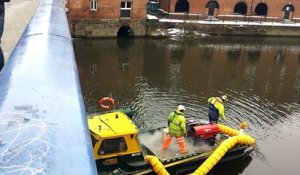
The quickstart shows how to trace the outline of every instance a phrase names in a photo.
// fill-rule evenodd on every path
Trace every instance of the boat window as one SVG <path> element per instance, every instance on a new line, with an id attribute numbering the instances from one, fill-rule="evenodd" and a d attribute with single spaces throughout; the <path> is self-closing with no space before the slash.
<path id="1" fill-rule="evenodd" d="M 99 151 L 98 149 L 98 153 L 99 155 L 108 154 L 117 153 L 127 151 L 127 149 L 128 149 L 124 138 L 122 137 L 118 137 L 120 138 L 107 139 L 103 140 L 101 144 Z"/>

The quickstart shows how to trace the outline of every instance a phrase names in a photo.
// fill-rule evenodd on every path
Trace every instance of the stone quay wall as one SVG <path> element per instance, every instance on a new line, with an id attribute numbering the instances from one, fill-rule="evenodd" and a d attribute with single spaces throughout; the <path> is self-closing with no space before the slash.
<path id="1" fill-rule="evenodd" d="M 265 25 L 258 25 L 236 24 L 217 24 L 213 23 L 209 24 L 189 23 L 167 22 L 160 22 L 157 20 L 150 20 L 146 22 L 147 26 L 147 36 L 157 37 L 161 37 L 165 36 L 168 37 L 167 29 L 174 28 L 184 30 L 186 35 L 190 34 L 193 35 L 194 33 L 212 35 L 231 35 L 252 36 L 295 36 L 300 37 L 300 26 L 286 25 L 287 26 Z"/>
<path id="2" fill-rule="evenodd" d="M 101 37 L 117 37 L 118 30 L 123 26 L 128 26 L 132 29 L 133 33 L 133 35 L 138 37 L 141 36 L 146 36 L 146 21 L 144 20 L 115 20 L 111 20 L 83 19 L 79 19 L 77 20 L 69 20 L 69 25 L 72 37 L 94 38 Z"/>
<path id="3" fill-rule="evenodd" d="M 134 37 L 141 37 L 145 36 L 156 37 L 170 37 L 166 29 L 174 28 L 184 30 L 186 34 L 198 33 L 202 34 L 215 35 L 225 35 L 264 36 L 295 36 L 300 37 L 300 26 L 289 24 L 284 25 L 280 26 L 272 25 L 262 25 L 236 24 L 232 24 L 220 23 L 222 24 L 210 23 L 202 24 L 198 23 L 194 23 L 174 22 L 170 21 L 162 22 L 154 19 L 148 20 L 99 20 L 93 19 L 85 20 L 81 19 L 79 20 L 69 20 L 69 25 L 72 37 L 96 38 L 99 37 L 117 37 L 118 30 L 123 26 L 128 26 L 132 29 Z"/>

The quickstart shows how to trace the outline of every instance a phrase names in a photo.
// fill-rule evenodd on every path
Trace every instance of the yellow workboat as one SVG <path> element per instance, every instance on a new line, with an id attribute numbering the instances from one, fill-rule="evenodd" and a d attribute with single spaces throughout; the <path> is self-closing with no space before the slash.
<path id="1" fill-rule="evenodd" d="M 186 123 L 188 132 L 186 142 L 189 153 L 182 155 L 180 152 L 177 144 L 173 144 L 166 150 L 161 150 L 161 145 L 165 134 L 166 128 L 157 128 L 140 132 L 136 125 L 131 119 L 132 113 L 130 109 L 120 109 L 122 110 L 111 111 L 104 113 L 96 113 L 88 116 L 88 123 L 91 134 L 93 146 L 93 151 L 99 174 L 186 174 L 195 171 L 205 174 L 218 162 L 223 162 L 246 157 L 254 148 L 254 139 L 242 133 L 244 135 L 241 139 L 237 135 L 241 135 L 240 131 L 218 124 L 210 124 L 190 118 L 188 118 Z M 201 165 L 205 166 L 205 168 L 198 167 Z M 230 137 L 235 138 L 230 141 Z M 204 164 L 209 164 L 209 168 Z"/>

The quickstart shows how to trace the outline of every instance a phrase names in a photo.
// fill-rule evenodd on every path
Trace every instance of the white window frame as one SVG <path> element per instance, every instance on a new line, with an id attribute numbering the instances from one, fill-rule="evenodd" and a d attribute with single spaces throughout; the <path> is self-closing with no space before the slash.
<path id="1" fill-rule="evenodd" d="M 90 0 L 90 10 L 93 11 L 97 11 L 97 0 Z"/>
<path id="2" fill-rule="evenodd" d="M 125 11 L 130 11 L 129 16 L 124 16 L 126 17 L 122 16 L 120 17 L 123 18 L 131 18 L 132 3 L 132 1 L 121 1 L 121 7 L 120 10 L 122 15 L 122 10 Z M 122 7 L 122 3 L 125 3 L 125 7 Z M 130 3 L 130 7 L 128 7 L 129 5 Z"/>

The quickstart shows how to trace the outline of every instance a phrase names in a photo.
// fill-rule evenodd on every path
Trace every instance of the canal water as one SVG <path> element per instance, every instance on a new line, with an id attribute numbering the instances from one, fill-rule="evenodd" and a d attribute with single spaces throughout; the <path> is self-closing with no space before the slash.
<path id="1" fill-rule="evenodd" d="M 193 117 L 197 119 L 207 119 L 207 99 L 212 96 L 228 95 L 229 100 L 226 106 L 227 124 L 236 129 L 241 121 L 246 121 L 249 125 L 247 133 L 255 138 L 257 142 L 256 150 L 251 153 L 251 157 L 246 159 L 219 166 L 209 173 L 215 175 L 219 174 L 234 175 L 238 174 L 249 175 L 281 175 L 285 174 L 294 175 L 299 174 L 300 168 L 298 164 L 300 148 L 300 47 L 299 38 L 229 37 L 213 37 L 182 38 L 178 37 L 166 39 L 151 39 L 147 38 L 129 39 L 75 39 L 74 44 L 76 57 L 82 89 L 88 114 L 99 111 L 96 101 L 105 96 L 112 96 L 116 102 L 116 108 L 123 107 L 131 107 L 134 112 L 133 120 L 141 130 L 166 125 L 166 117 L 179 104 L 185 105 L 187 109 L 185 113 L 186 117 Z"/>

